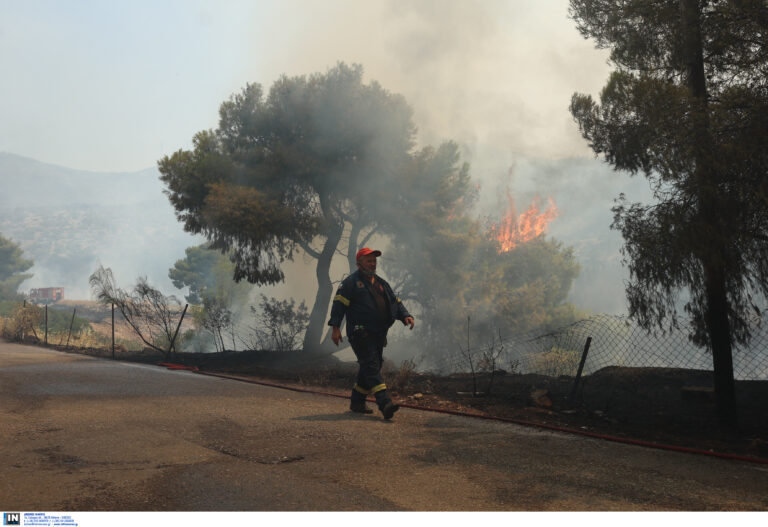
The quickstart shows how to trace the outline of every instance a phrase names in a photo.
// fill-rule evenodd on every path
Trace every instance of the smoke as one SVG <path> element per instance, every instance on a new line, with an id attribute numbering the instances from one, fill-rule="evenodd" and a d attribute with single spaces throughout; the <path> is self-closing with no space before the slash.
<path id="1" fill-rule="evenodd" d="M 295 75 L 324 70 L 339 61 L 363 64 L 369 78 L 379 82 L 388 90 L 403 94 L 414 109 L 421 144 L 435 144 L 450 138 L 463 145 L 470 162 L 481 172 L 486 164 L 496 164 L 489 157 L 504 156 L 507 166 L 520 154 L 532 157 L 559 158 L 590 155 L 567 110 L 573 91 L 597 93 L 608 76 L 607 53 L 596 49 L 579 35 L 573 22 L 567 18 L 567 1 L 547 2 L 525 1 L 486 1 L 481 4 L 459 1 L 432 0 L 415 2 L 335 2 L 329 3 L 283 2 L 273 17 L 286 23 L 276 24 L 274 31 L 253 35 L 253 48 L 277 50 L 252 73 L 252 81 L 267 83 L 281 74 Z"/>
<path id="2" fill-rule="evenodd" d="M 134 283 L 138 276 L 147 276 L 151 282 L 165 292 L 177 293 L 168 276 L 168 270 L 178 258 L 183 257 L 185 247 L 201 243 L 201 238 L 187 234 L 175 219 L 173 210 L 164 194 L 155 168 L 133 173 L 117 174 L 79 171 L 37 162 L 31 159 L 0 153 L 0 232 L 18 242 L 35 265 L 29 270 L 34 276 L 20 285 L 23 291 L 36 287 L 64 287 L 67 299 L 88 299 L 91 295 L 87 277 L 100 265 L 111 268 L 118 283 L 123 286 Z"/>
<path id="3" fill-rule="evenodd" d="M 625 313 L 623 283 L 627 275 L 619 260 L 620 236 L 610 229 L 612 201 L 621 191 L 645 199 L 650 195 L 642 178 L 631 179 L 596 161 L 567 109 L 573 92 L 597 94 L 609 76 L 608 53 L 582 38 L 567 15 L 568 1 L 486 1 L 480 4 L 453 0 L 429 0 L 416 2 L 282 2 L 271 14 L 274 29 L 252 35 L 250 44 L 254 50 L 274 50 L 251 71 L 249 81 L 262 83 L 266 89 L 281 74 L 292 76 L 324 71 L 339 61 L 363 64 L 367 80 L 377 80 L 386 90 L 402 94 L 413 108 L 420 147 L 454 139 L 460 146 L 464 160 L 470 162 L 473 179 L 481 184 L 477 213 L 499 218 L 507 208 L 507 189 L 520 207 L 527 206 L 535 196 L 552 197 L 561 213 L 550 225 L 549 235 L 575 248 L 583 269 L 570 298 L 581 307 L 599 312 Z M 312 277 L 303 272 L 287 276 L 307 283 L 291 292 L 300 295 L 312 285 Z"/>

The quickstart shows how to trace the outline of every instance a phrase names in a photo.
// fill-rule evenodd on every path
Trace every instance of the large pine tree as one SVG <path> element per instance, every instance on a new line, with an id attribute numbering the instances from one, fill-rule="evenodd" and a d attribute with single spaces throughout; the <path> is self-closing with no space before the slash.
<path id="1" fill-rule="evenodd" d="M 733 345 L 750 341 L 750 317 L 760 309 L 755 296 L 768 296 L 768 148 L 768 4 L 763 0 L 570 0 L 570 13 L 583 36 L 596 40 L 598 47 L 610 49 L 610 58 L 615 68 L 597 103 L 588 95 L 574 94 L 570 109 L 592 149 L 618 170 L 644 173 L 654 187 L 657 204 L 617 203 L 614 224 L 626 241 L 623 251 L 632 277 L 627 288 L 630 314 L 648 329 L 677 323 L 676 300 L 686 290 L 690 296 L 684 308 L 694 322 L 693 341 L 712 350 L 719 419 L 724 425 L 737 425 L 732 358 Z"/>
<path id="2" fill-rule="evenodd" d="M 220 106 L 220 121 L 217 130 L 197 133 L 192 151 L 179 151 L 160 160 L 161 179 L 167 186 L 167 193 L 187 231 L 206 235 L 212 248 L 229 253 L 235 265 L 233 278 L 259 284 L 274 284 L 284 279 L 281 263 L 299 249 L 316 261 L 317 291 L 303 345 L 305 351 L 319 351 L 333 288 L 329 272 L 333 256 L 344 247 L 352 261 L 358 248 L 382 229 L 382 215 L 397 197 L 398 178 L 414 147 L 415 129 L 410 108 L 402 97 L 388 92 L 375 82 L 364 84 L 362 67 L 339 64 L 323 74 L 278 79 L 265 96 L 260 85 L 251 84 Z"/>

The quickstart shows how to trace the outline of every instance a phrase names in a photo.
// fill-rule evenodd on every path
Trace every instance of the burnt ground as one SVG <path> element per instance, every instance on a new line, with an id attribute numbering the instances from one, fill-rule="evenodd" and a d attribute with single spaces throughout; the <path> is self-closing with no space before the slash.
<path id="1" fill-rule="evenodd" d="M 484 373 L 474 377 L 468 373 L 443 376 L 416 372 L 406 364 L 400 368 L 386 362 L 382 372 L 394 401 L 411 405 L 497 417 L 663 444 L 760 458 L 768 461 L 768 381 L 736 381 L 736 390 L 739 407 L 739 428 L 734 431 L 717 425 L 712 372 L 686 369 L 608 367 L 582 378 L 575 396 L 571 398 L 575 378 L 563 376 L 556 378 L 532 374 Z M 261 352 L 226 352 L 199 354 L 176 353 L 168 362 L 197 367 L 202 372 L 221 373 L 258 381 L 339 394 L 348 394 L 356 376 L 357 364 L 339 361 L 333 356 L 308 356 L 300 352 L 281 353 Z M 163 357 L 152 352 L 134 353 L 122 352 L 116 359 L 155 363 L 164 362 Z M 112 354 L 104 350 L 77 350 L 77 352 L 108 357 Z"/>

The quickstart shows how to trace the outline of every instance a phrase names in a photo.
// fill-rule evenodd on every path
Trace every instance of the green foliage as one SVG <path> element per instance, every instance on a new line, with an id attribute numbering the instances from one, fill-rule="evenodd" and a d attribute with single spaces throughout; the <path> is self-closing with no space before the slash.
<path id="1" fill-rule="evenodd" d="M 249 84 L 242 91 L 221 105 L 218 130 L 201 132 L 194 137 L 194 151 L 180 151 L 161 160 L 159 166 L 170 199 L 187 231 L 205 234 L 213 248 L 232 252 L 236 278 L 260 284 L 276 283 L 284 278 L 279 263 L 292 256 L 297 244 L 305 244 L 339 225 L 342 200 L 359 196 L 360 187 L 354 180 L 366 175 L 366 181 L 375 181 L 411 148 L 412 125 L 410 110 L 401 98 L 389 94 L 376 83 L 362 84 L 362 67 L 339 64 L 324 74 L 278 79 L 265 97 L 261 85 Z"/>
<path id="2" fill-rule="evenodd" d="M 32 277 L 32 274 L 25 274 L 24 272 L 31 268 L 33 264 L 32 260 L 23 259 L 23 251 L 19 245 L 13 241 L 0 235 L 0 300 L 15 300 L 20 299 L 17 291 L 22 282 Z"/>
<path id="3" fill-rule="evenodd" d="M 233 280 L 234 266 L 227 256 L 209 248 L 208 243 L 198 246 L 190 247 L 185 250 L 186 255 L 184 259 L 177 260 L 173 268 L 169 269 L 169 276 L 176 287 L 180 289 L 189 286 L 189 294 L 185 298 L 190 304 L 202 304 L 206 296 L 222 300 L 226 300 L 229 305 L 240 305 L 245 301 L 251 289 L 248 284 L 239 284 Z"/>
<path id="4" fill-rule="evenodd" d="M 206 245 L 185 248 L 185 258 L 176 261 L 173 268 L 169 269 L 169 276 L 177 289 L 189 288 L 189 294 L 185 297 L 188 302 L 194 304 L 202 304 L 202 297 L 205 291 L 213 286 L 214 280 L 212 270 L 224 256 L 217 252 L 207 249 Z"/>
<path id="5" fill-rule="evenodd" d="M 246 303 L 252 287 L 249 283 L 239 283 L 233 280 L 234 266 L 228 257 L 215 250 L 210 250 L 208 243 L 199 246 L 186 248 L 186 258 L 177 261 L 169 271 L 169 276 L 177 288 L 189 287 L 190 294 L 186 297 L 188 302 L 196 304 L 191 311 L 196 327 L 210 333 L 217 351 L 224 351 L 225 347 L 222 333 L 233 330 L 235 311 Z M 202 334 L 198 334 L 196 345 L 202 346 Z"/>

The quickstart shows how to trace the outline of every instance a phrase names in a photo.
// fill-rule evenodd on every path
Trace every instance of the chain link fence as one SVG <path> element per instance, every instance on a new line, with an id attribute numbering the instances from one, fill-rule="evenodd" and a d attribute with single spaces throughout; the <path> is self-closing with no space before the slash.
<path id="1" fill-rule="evenodd" d="M 454 350 L 428 356 L 421 367 L 442 375 L 499 370 L 521 374 L 535 374 L 553 377 L 576 377 L 581 361 L 585 356 L 582 374 L 586 376 L 607 367 L 670 368 L 705 371 L 712 371 L 712 357 L 709 350 L 697 347 L 688 340 L 689 326 L 685 323 L 673 331 L 650 333 L 625 316 L 597 315 L 547 333 L 532 333 L 507 336 L 493 335 L 474 346 L 470 339 L 470 348 L 457 345 Z M 61 311 L 20 303 L 0 318 L 0 330 L 3 336 L 12 340 L 30 340 L 56 346 L 96 349 L 112 352 L 113 344 L 120 350 L 131 349 L 140 350 L 143 346 L 127 327 L 120 327 L 114 342 L 111 334 L 113 328 L 107 306 L 98 306 L 92 314 L 83 308 Z M 734 379 L 742 381 L 768 381 L 768 317 L 753 321 L 751 343 L 746 347 L 735 347 L 733 354 Z"/>
<path id="2" fill-rule="evenodd" d="M 681 324 L 679 329 L 665 332 L 650 333 L 625 317 L 606 315 L 597 315 L 545 334 L 526 334 L 492 338 L 484 345 L 461 347 L 437 357 L 431 357 L 426 367 L 438 373 L 445 374 L 500 369 L 513 373 L 526 374 L 530 373 L 548 376 L 576 376 L 588 339 L 590 339 L 582 374 L 588 375 L 610 366 L 674 368 L 709 371 L 713 369 L 711 352 L 693 345 L 688 339 L 689 325 Z M 752 339 L 748 347 L 735 347 L 733 355 L 734 379 L 739 380 L 768 380 L 768 319 L 754 321 L 752 329 Z"/>
<path id="3" fill-rule="evenodd" d="M 135 354 L 142 354 L 145 350 L 145 346 L 125 322 L 118 309 L 113 313 L 110 306 L 93 303 L 83 303 L 76 306 L 66 305 L 38 305 L 27 301 L 0 303 L 0 336 L 10 341 L 23 342 L 49 346 L 59 349 L 67 349 L 84 351 L 90 354 L 115 357 L 115 352 L 121 353 L 129 351 Z"/>

